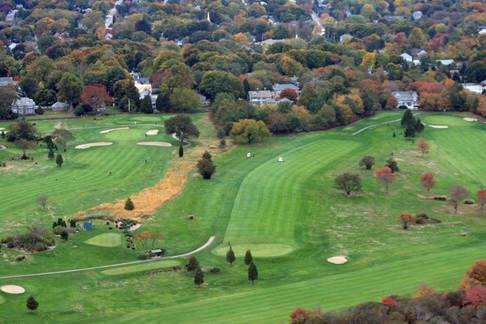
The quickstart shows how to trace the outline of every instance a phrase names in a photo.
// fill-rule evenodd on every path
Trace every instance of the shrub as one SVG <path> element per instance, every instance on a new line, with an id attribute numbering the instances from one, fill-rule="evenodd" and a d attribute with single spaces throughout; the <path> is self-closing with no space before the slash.
<path id="1" fill-rule="evenodd" d="M 27 299 L 26 303 L 26 307 L 31 311 L 33 311 L 37 309 L 39 305 L 39 304 L 32 295 Z"/>
<path id="2" fill-rule="evenodd" d="M 55 245 L 54 239 L 51 233 L 45 228 L 39 225 L 32 225 L 25 234 L 19 234 L 15 236 L 8 237 L 1 242 L 5 243 L 9 248 L 14 248 L 34 252 L 44 251 Z"/>

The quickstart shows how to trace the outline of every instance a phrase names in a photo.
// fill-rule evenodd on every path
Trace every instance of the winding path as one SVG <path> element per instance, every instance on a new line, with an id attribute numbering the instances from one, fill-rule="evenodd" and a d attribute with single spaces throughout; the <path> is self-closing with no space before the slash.
<path id="1" fill-rule="evenodd" d="M 157 258 L 146 260 L 140 260 L 134 261 L 115 264 L 98 266 L 91 267 L 66 270 L 48 272 L 28 274 L 15 275 L 5 276 L 0 276 L 0 280 L 5 279 L 11 279 L 32 277 L 36 277 L 53 275 L 71 273 L 89 271 L 109 268 L 140 264 L 154 262 L 162 260 L 176 259 L 192 255 L 197 253 L 203 250 L 212 244 L 216 236 L 211 236 L 205 244 L 196 249 L 189 252 L 177 255 Z"/>
<path id="2" fill-rule="evenodd" d="M 385 125 L 397 122 L 401 120 L 401 118 L 399 119 L 393 120 L 385 122 L 378 124 L 370 125 L 363 128 L 351 134 L 354 136 L 357 135 L 366 130 L 369 129 Z"/>

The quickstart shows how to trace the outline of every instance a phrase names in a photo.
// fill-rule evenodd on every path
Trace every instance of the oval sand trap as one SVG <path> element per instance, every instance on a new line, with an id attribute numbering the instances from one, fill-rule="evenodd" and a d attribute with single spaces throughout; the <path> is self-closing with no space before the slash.
<path id="1" fill-rule="evenodd" d="M 166 142 L 152 141 L 148 141 L 146 142 L 138 142 L 137 145 L 147 146 L 164 147 L 172 147 L 172 144 Z"/>
<path id="2" fill-rule="evenodd" d="M 21 294 L 25 293 L 25 288 L 15 285 L 5 285 L 0 287 L 0 290 L 5 293 L 10 294 Z"/>
<path id="3" fill-rule="evenodd" d="M 3 150 L 7 149 L 7 147 L 3 145 L 0 144 L 0 151 Z"/>
<path id="4" fill-rule="evenodd" d="M 111 129 L 100 131 L 100 134 L 106 134 L 111 132 L 125 130 L 129 130 L 129 127 L 122 127 L 118 128 Z"/>
<path id="5" fill-rule="evenodd" d="M 246 244 L 242 245 L 232 245 L 232 249 L 237 257 L 243 257 L 248 249 L 251 251 L 253 257 L 277 257 L 281 256 L 286 255 L 294 251 L 294 247 L 284 244 Z M 227 244 L 222 244 L 215 248 L 211 253 L 221 256 L 225 256 L 229 248 Z"/>
<path id="6" fill-rule="evenodd" d="M 74 148 L 77 149 L 86 149 L 94 147 L 100 147 L 109 146 L 113 144 L 112 142 L 97 142 L 95 143 L 90 143 L 78 145 Z"/>
<path id="7" fill-rule="evenodd" d="M 347 256 L 334 256 L 327 259 L 327 262 L 338 265 L 344 264 L 348 262 Z"/>
<path id="8" fill-rule="evenodd" d="M 477 118 L 473 118 L 465 117 L 464 120 L 468 122 L 477 122 L 478 120 Z"/>
<path id="9" fill-rule="evenodd" d="M 159 131 L 158 129 L 150 129 L 152 130 L 148 130 L 145 134 L 148 136 L 153 136 L 158 135 Z"/>
<path id="10" fill-rule="evenodd" d="M 446 125 L 445 125 L 428 125 L 429 127 L 437 129 L 446 129 L 450 127 Z"/>

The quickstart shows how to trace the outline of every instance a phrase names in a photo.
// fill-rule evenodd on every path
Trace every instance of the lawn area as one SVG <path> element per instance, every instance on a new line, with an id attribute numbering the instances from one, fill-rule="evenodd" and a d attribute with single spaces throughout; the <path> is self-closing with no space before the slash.
<path id="1" fill-rule="evenodd" d="M 176 260 L 162 260 L 164 261 L 153 262 L 136 265 L 117 268 L 113 269 L 105 270 L 100 273 L 110 276 L 130 274 L 140 272 L 152 270 L 156 270 L 167 269 L 180 265 L 180 262 Z"/>
<path id="2" fill-rule="evenodd" d="M 117 233 L 105 233 L 96 236 L 84 242 L 87 244 L 104 247 L 116 247 L 121 245 L 121 234 Z"/>
<path id="3" fill-rule="evenodd" d="M 90 118 L 35 121 L 40 133 L 47 134 L 53 130 L 56 125 L 63 125 L 73 132 L 75 139 L 69 146 L 67 152 L 62 152 L 65 162 L 62 168 L 57 168 L 54 162 L 47 159 L 47 148 L 42 144 L 30 152 L 35 161 L 7 161 L 7 170 L 0 168 L 0 194 L 2 201 L 0 208 L 0 224 L 3 232 L 15 232 L 33 220 L 49 223 L 53 220 L 100 204 L 124 197 L 156 183 L 164 176 L 168 163 L 171 158 L 171 149 L 166 148 L 146 147 L 135 145 L 139 141 L 145 140 L 145 131 L 158 127 L 162 131 L 156 136 L 150 136 L 150 140 L 155 140 L 173 142 L 174 140 L 163 132 L 163 121 L 166 116 L 158 116 L 118 115 L 94 119 Z M 107 142 L 113 142 L 112 146 L 78 150 L 74 149 L 75 145 L 96 142 Z M 6 145 L 8 149 L 0 152 L 0 161 L 20 152 L 12 144 L 0 140 L 0 144 Z M 37 203 L 37 197 L 43 194 L 49 195 L 48 210 L 43 210 Z M 103 134 L 99 131 L 117 128 L 128 125 L 128 129 Z M 0 123 L 0 127 L 7 127 L 8 123 Z"/>
<path id="4" fill-rule="evenodd" d="M 0 295 L 0 322 L 82 322 L 87 318 L 96 323 L 280 323 L 288 320 L 288 314 L 296 307 L 339 309 L 392 294 L 411 294 L 423 282 L 439 290 L 457 289 L 464 272 L 477 260 L 486 258 L 486 216 L 479 213 L 477 206 L 460 205 L 457 216 L 448 203 L 421 198 L 427 195 L 446 195 L 451 185 L 462 185 L 469 190 L 473 198 L 478 189 L 486 187 L 486 124 L 465 122 L 462 114 L 421 114 L 420 118 L 428 125 L 449 125 L 447 129 L 425 128 L 423 135 L 431 145 L 430 153 L 422 156 L 416 148 L 416 141 L 404 139 L 399 124 L 400 113 L 382 113 L 347 127 L 328 131 L 286 136 L 274 136 L 265 142 L 250 146 L 236 146 L 223 153 L 214 154 L 216 173 L 210 181 L 201 179 L 193 170 L 182 193 L 166 204 L 138 230 L 160 233 L 168 256 L 194 250 L 215 234 L 215 243 L 196 255 L 205 273 L 205 283 L 199 288 L 194 286 L 192 273 L 170 270 L 175 266 L 184 264 L 186 260 L 166 260 L 114 268 L 51 276 L 0 280 L 0 284 L 18 284 L 28 289 L 25 296 Z M 19 170 L 15 175 L 7 173 L 9 186 L 0 187 L 6 206 L 0 206 L 0 224 L 6 233 L 39 219 L 52 219 L 136 192 L 157 182 L 163 176 L 171 151 L 159 148 L 143 148 L 132 144 L 141 139 L 158 116 L 117 116 L 98 127 L 97 121 L 72 120 L 72 127 L 80 128 L 75 144 L 98 140 L 115 142 L 111 147 L 89 149 L 82 152 L 68 151 L 66 166 L 59 170 L 40 157 L 46 155 L 41 149 L 35 153 L 42 168 Z M 135 253 L 126 247 L 118 232 L 100 220 L 93 231 L 76 233 L 66 242 L 60 242 L 53 251 L 34 255 L 23 263 L 15 263 L 9 253 L 0 260 L 0 275 L 49 271 L 135 260 Z M 401 169 L 387 194 L 370 171 L 358 168 L 359 160 L 366 155 L 374 155 L 377 169 L 392 155 Z M 348 197 L 334 188 L 334 177 L 345 171 L 360 174 L 364 191 Z M 435 225 L 413 226 L 407 232 L 400 227 L 399 218 L 401 213 L 424 214 L 442 221 Z M 259 279 L 253 286 L 247 282 L 247 268 L 242 257 L 247 249 L 251 250 L 259 271 Z M 53 204 L 50 211 L 43 212 L 34 200 L 46 187 L 52 190 Z M 419 179 L 422 172 L 433 172 L 436 178 L 436 186 L 429 194 L 420 184 Z M 36 314 L 28 315 L 24 305 L 27 294 L 33 294 L 41 304 Z M 325 259 L 335 255 L 348 255 L 349 263 L 338 266 L 327 263 Z M 230 243 L 238 258 L 233 266 L 226 263 L 225 255 Z M 205 135 L 214 133 L 200 114 L 196 118 Z M 130 131 L 118 131 L 100 135 L 98 131 L 130 125 Z M 46 132 L 55 121 L 37 123 Z M 208 271 L 215 266 L 221 270 L 218 274 Z M 172 141 L 160 132 L 159 140 Z M 86 175 L 77 169 L 84 162 Z M 122 245 L 108 248 L 97 245 L 116 244 Z M 56 178 L 63 182 L 57 192 Z M 107 170 L 119 170 L 110 177 Z M 255 156 L 246 159 L 247 151 Z M 149 163 L 143 161 L 148 155 Z"/>

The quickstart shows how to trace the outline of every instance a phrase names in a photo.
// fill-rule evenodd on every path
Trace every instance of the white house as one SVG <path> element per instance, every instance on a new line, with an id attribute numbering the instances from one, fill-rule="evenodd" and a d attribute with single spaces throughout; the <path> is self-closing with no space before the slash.
<path id="1" fill-rule="evenodd" d="M 403 106 L 411 110 L 418 110 L 418 101 L 419 97 L 417 92 L 413 91 L 395 91 L 393 92 L 392 93 L 393 97 L 397 100 L 397 108 L 399 108 Z"/>
<path id="2" fill-rule="evenodd" d="M 35 110 L 37 107 L 34 101 L 34 100 L 31 99 L 27 97 L 21 97 L 21 98 L 14 100 L 11 106 L 11 108 L 12 112 L 17 114 L 20 115 L 31 115 L 35 114 Z"/>
<path id="3" fill-rule="evenodd" d="M 248 92 L 249 98 L 249 102 L 254 105 L 271 104 L 272 104 L 276 103 L 276 99 L 275 92 L 267 90 L 262 90 L 264 91 L 250 91 Z"/>
<path id="4" fill-rule="evenodd" d="M 483 84 L 469 83 L 465 83 L 461 85 L 463 86 L 463 88 L 471 92 L 478 94 L 483 94 L 483 90 L 484 92 L 486 90 L 486 86 L 482 85 Z"/>

